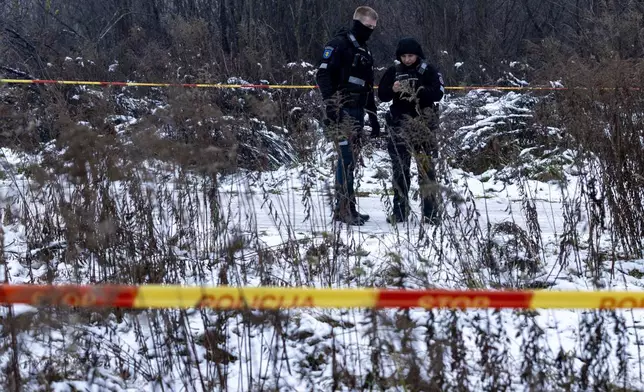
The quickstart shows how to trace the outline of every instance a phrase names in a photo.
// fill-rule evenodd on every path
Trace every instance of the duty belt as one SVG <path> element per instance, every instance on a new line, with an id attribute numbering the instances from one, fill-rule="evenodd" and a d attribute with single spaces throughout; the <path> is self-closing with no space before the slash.
<path id="1" fill-rule="evenodd" d="M 343 102 L 343 106 L 353 108 L 364 108 L 366 105 L 368 96 L 367 92 L 357 93 L 346 92 L 342 94 L 346 98 Z"/>

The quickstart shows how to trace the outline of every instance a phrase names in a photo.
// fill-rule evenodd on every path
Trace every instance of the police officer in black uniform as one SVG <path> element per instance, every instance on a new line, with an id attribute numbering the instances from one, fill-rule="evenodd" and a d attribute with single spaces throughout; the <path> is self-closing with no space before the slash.
<path id="1" fill-rule="evenodd" d="M 378 137 L 380 130 L 376 110 L 374 88 L 373 57 L 366 43 L 376 26 L 378 15 L 372 8 L 363 6 L 355 10 L 351 29 L 341 29 L 331 41 L 326 44 L 317 73 L 316 80 L 326 105 L 325 134 L 334 141 L 338 155 L 338 162 L 336 170 L 334 220 L 353 225 L 362 225 L 369 219 L 369 215 L 358 213 L 354 187 L 354 173 L 356 158 L 360 150 L 360 140 L 364 125 L 365 110 L 369 116 L 369 121 L 372 129 L 371 136 Z"/>
<path id="2" fill-rule="evenodd" d="M 432 157 L 436 154 L 435 132 L 438 128 L 438 103 L 444 95 L 444 87 L 443 78 L 436 68 L 426 61 L 420 44 L 413 38 L 405 38 L 399 41 L 396 52 L 396 64 L 388 68 L 379 83 L 378 92 L 379 99 L 384 102 L 393 101 L 386 116 L 389 131 L 388 151 L 392 161 L 394 197 L 393 204 L 393 215 L 386 220 L 390 223 L 406 222 L 410 211 L 409 202 L 410 168 L 412 154 L 417 164 L 421 197 L 421 208 L 424 221 L 431 224 L 439 224 L 438 207 L 438 190 Z"/>

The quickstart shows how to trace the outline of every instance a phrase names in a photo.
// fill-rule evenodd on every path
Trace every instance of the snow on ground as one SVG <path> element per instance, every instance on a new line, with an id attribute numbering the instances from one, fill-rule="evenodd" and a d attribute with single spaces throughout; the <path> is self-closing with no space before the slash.
<path id="1" fill-rule="evenodd" d="M 570 261 L 568 269 L 560 269 L 558 261 L 560 237 L 565 230 L 563 219 L 565 207 L 561 201 L 580 192 L 576 178 L 571 177 L 566 190 L 557 185 L 530 180 L 510 185 L 502 183 L 492 177 L 483 182 L 490 174 L 475 176 L 452 168 L 449 180 L 453 189 L 465 196 L 465 188 L 469 189 L 478 206 L 482 226 L 511 220 L 526 230 L 526 218 L 522 210 L 521 186 L 535 203 L 544 251 L 545 263 L 532 279 L 547 282 L 551 290 L 594 290 L 589 278 Z M 385 152 L 375 152 L 372 157 L 365 160 L 359 190 L 365 196 L 358 198 L 361 212 L 370 214 L 371 218 L 364 226 L 352 228 L 342 227 L 342 237 L 354 242 L 368 253 L 367 257 L 347 261 L 355 267 L 372 266 L 368 274 L 385 267 L 389 260 L 386 255 L 392 252 L 401 252 L 402 256 L 419 264 L 422 259 L 435 260 L 437 249 L 421 245 L 418 223 L 401 224 L 395 229 L 385 221 L 387 204 L 382 197 L 383 182 L 373 178 L 378 170 L 389 165 Z M 312 219 L 305 219 L 304 207 L 300 202 L 301 186 L 296 169 L 267 174 L 264 181 L 275 181 L 275 186 L 269 187 L 275 192 L 270 197 L 271 203 L 279 208 L 282 216 L 288 217 L 296 238 L 305 238 L 313 233 L 332 230 L 330 207 L 324 193 L 324 187 L 321 180 L 312 192 L 318 204 L 313 207 Z M 583 351 L 582 332 L 580 326 L 584 312 L 569 310 L 540 310 L 537 320 L 544 333 L 547 346 L 542 348 L 554 358 L 560 350 L 564 352 Z M 253 186 L 243 181 L 226 183 L 227 197 L 239 212 L 242 221 L 244 206 L 253 206 L 257 226 L 267 244 L 279 245 L 287 236 L 278 227 L 266 209 L 260 208 L 264 200 L 256 193 L 250 196 L 244 192 Z M 639 346 L 644 343 L 638 332 L 642 327 L 643 310 L 623 312 L 628 333 L 629 372 L 633 386 L 642 384 Z M 424 287 L 417 282 L 429 282 L 433 287 L 450 288 L 463 288 L 463 277 L 456 271 L 446 271 L 441 265 L 415 265 L 427 279 L 409 280 L 407 287 Z M 607 269 L 602 276 L 606 289 L 623 290 L 641 290 L 644 284 L 643 280 L 628 274 L 629 270 L 642 271 L 644 260 L 618 263 L 618 273 L 612 277 Z M 510 342 L 509 357 L 518 360 L 521 356 L 521 341 L 515 338 L 526 332 L 518 329 L 516 318 L 510 311 L 503 311 L 499 317 Z M 419 326 L 426 322 L 426 312 L 418 311 L 412 313 L 420 319 Z M 473 377 L 473 391 L 483 387 L 480 379 Z M 336 287 L 357 286 L 359 282 L 341 282 Z M 469 312 L 473 319 L 482 314 L 490 316 L 488 311 Z M 476 353 L 474 336 L 469 336 L 469 348 Z M 440 245 L 438 232 L 434 232 L 433 242 Z M 329 169 L 325 168 L 320 175 L 327 171 L 325 180 L 331 181 Z M 414 214 L 419 215 L 419 206 L 417 202 L 413 204 Z M 280 276 L 283 281 L 292 281 L 292 276 Z M 474 333 L 466 327 L 464 334 Z M 368 342 L 363 342 L 363 349 L 369 346 Z M 611 371 L 615 371 L 615 365 L 611 364 Z M 411 192 L 418 188 L 414 183 Z M 367 278 L 361 283 L 372 282 Z"/>
<path id="2" fill-rule="evenodd" d="M 332 184 L 333 153 L 329 145 L 321 142 L 315 163 L 258 174 L 243 172 L 222 178 L 218 196 L 226 222 L 228 241 L 237 236 L 250 239 L 255 245 L 234 252 L 235 271 L 228 271 L 232 285 L 259 285 L 268 277 L 273 284 L 294 286 L 337 287 L 385 286 L 463 288 L 477 283 L 507 285 L 537 281 L 552 290 L 590 290 L 591 280 L 572 258 L 563 269 L 558 259 L 568 199 L 580 191 L 575 177 L 569 177 L 566 187 L 529 180 L 509 184 L 497 179 L 493 171 L 477 176 L 452 167 L 441 178 L 446 189 L 461 196 L 464 202 L 448 204 L 444 223 L 438 230 L 418 225 L 419 201 L 412 201 L 413 216 L 410 222 L 393 227 L 384 221 L 391 202 L 387 191 L 392 185 L 378 174 L 389 171 L 390 164 L 385 150 L 371 144 L 365 148 L 364 162 L 358 175 L 359 209 L 372 217 L 364 226 L 350 228 L 330 222 L 331 212 L 325 186 Z M 62 359 L 89 353 L 90 371 L 79 368 L 66 369 L 66 378 L 50 381 L 52 391 L 96 390 L 129 391 L 153 391 L 212 390 L 208 383 L 226 381 L 228 391 L 265 390 L 327 391 L 334 385 L 334 368 L 339 366 L 357 379 L 357 390 L 368 381 L 375 352 L 382 352 L 381 375 L 404 374 L 404 341 L 395 325 L 380 324 L 374 334 L 371 314 L 364 310 L 305 309 L 280 312 L 276 322 L 258 312 L 238 313 L 208 311 L 136 312 L 120 318 L 107 314 L 101 322 L 70 322 L 75 316 L 59 315 L 41 330 L 21 332 L 19 340 L 24 353 L 22 373 L 34 374 L 44 362 L 60 370 Z M 468 356 L 470 390 L 482 390 L 491 383 L 478 363 L 487 352 L 481 347 L 481 329 L 502 335 L 498 361 L 510 371 L 505 375 L 513 390 L 528 390 L 520 378 L 526 347 L 534 338 L 520 313 L 509 311 L 494 312 L 482 310 L 459 313 L 457 322 Z M 523 202 L 528 194 L 537 211 L 542 248 L 541 263 L 536 272 L 505 270 L 495 277 L 486 266 L 477 265 L 480 248 L 475 238 L 496 223 L 511 221 L 528 231 Z M 567 310 L 539 310 L 535 319 L 542 336 L 534 342 L 551 367 L 559 354 L 576 355 L 575 373 L 584 365 L 585 345 L 592 337 L 583 327 L 587 312 Z M 447 336 L 452 312 L 415 310 L 408 312 L 413 324 L 411 341 L 427 368 L 420 369 L 421 377 L 428 378 L 428 358 L 435 353 L 435 340 L 424 338 L 435 325 L 438 340 Z M 0 278 L 16 283 L 29 282 L 46 273 L 47 265 L 34 269 L 24 264 L 26 237 L 23 225 L 4 225 L 5 252 L 12 252 L 5 266 L 0 266 Z M 644 342 L 638 333 L 642 327 L 642 311 L 615 312 L 622 317 L 626 334 L 627 381 L 633 387 L 643 388 L 639 347 Z M 618 263 L 616 275 L 602 270 L 602 281 L 606 288 L 632 290 L 641 288 L 644 282 L 630 271 L 644 271 L 644 259 Z M 220 268 L 203 259 L 177 249 L 177 254 L 188 262 L 184 284 L 217 284 Z M 327 245 L 330 237 L 346 245 L 325 265 L 302 253 Z M 611 333 L 616 323 L 609 318 L 602 331 L 614 341 L 604 360 L 611 374 L 617 374 L 618 341 Z M 259 243 L 263 249 L 294 251 L 266 265 L 268 272 L 259 277 Z M 216 343 L 204 343 L 203 336 L 217 324 L 223 337 Z M 13 315 L 37 314 L 37 310 L 27 306 L 13 306 Z M 18 182 L 8 178 L 2 182 L 5 197 Z M 5 150 L 3 164 L 16 164 L 18 157 Z M 392 267 L 399 263 L 406 276 L 395 276 Z M 412 164 L 412 195 L 417 189 L 415 168 Z M 208 237 L 214 229 L 203 224 L 201 236 Z M 458 382 L 458 374 L 447 372 L 450 384 Z M 404 390 L 404 384 L 391 385 L 389 390 Z M 401 315 L 393 310 L 382 313 L 393 318 Z M 31 391 L 40 381 L 27 379 Z M 59 260 L 58 270 L 72 267 Z M 489 102 L 494 112 L 502 102 Z M 7 318 L 7 308 L 1 309 L 0 318 Z M 0 353 L 2 367 L 9 359 Z M 173 342 L 163 335 L 172 332 Z"/>
<path id="3" fill-rule="evenodd" d="M 378 168 L 388 165 L 385 154 L 376 151 L 371 159 L 366 159 L 359 191 L 369 194 L 359 199 L 360 210 L 371 215 L 371 219 L 364 226 L 342 230 L 342 238 L 350 239 L 367 252 L 370 256 L 347 261 L 355 267 L 359 264 L 364 268 L 373 261 L 371 273 L 386 266 L 388 252 L 399 251 L 418 263 L 421 258 L 432 259 L 436 250 L 431 247 L 419 248 L 418 225 L 413 223 L 398 225 L 397 231 L 385 221 L 387 207 L 382 198 L 383 183 L 373 178 Z M 590 281 L 573 267 L 563 271 L 559 270 L 557 261 L 559 237 L 565 229 L 563 222 L 562 189 L 552 184 L 526 181 L 526 191 L 535 201 L 546 263 L 535 277 L 549 283 L 553 290 L 592 290 Z M 305 220 L 304 206 L 300 203 L 301 185 L 297 168 L 266 174 L 265 182 L 276 182 L 269 200 L 280 210 L 281 216 L 288 218 L 296 238 L 305 238 L 313 233 L 332 230 L 329 205 L 326 200 L 322 180 L 316 185 L 313 198 L 319 203 L 314 206 L 311 220 Z M 519 190 L 520 184 L 504 185 L 493 179 L 483 182 L 478 178 L 455 169 L 450 172 L 453 189 L 462 192 L 465 187 L 470 189 L 478 204 L 483 226 L 508 220 L 514 221 L 521 227 L 526 228 Z M 545 334 L 546 350 L 555 357 L 561 348 L 565 353 L 581 348 L 580 325 L 583 312 L 566 310 L 539 310 L 538 322 Z M 257 193 L 250 195 L 245 191 L 253 187 L 248 182 L 231 180 L 225 187 L 225 197 L 233 203 L 232 211 L 239 211 L 239 223 L 243 222 L 244 208 L 254 207 L 253 215 L 262 238 L 268 245 L 279 245 L 289 236 L 275 223 L 266 208 L 261 208 L 263 197 Z M 643 341 L 636 333 L 641 325 L 642 311 L 623 312 L 629 332 L 628 355 L 633 382 L 641 380 L 638 350 Z M 419 268 L 426 274 L 429 282 L 437 287 L 463 287 L 458 272 L 446 271 L 439 265 Z M 503 326 L 510 342 L 509 357 L 521 358 L 520 340 L 514 337 L 522 334 L 512 313 L 504 311 L 500 317 L 504 321 Z M 643 281 L 623 273 L 611 278 L 605 270 L 606 287 L 619 290 L 640 289 Z M 644 260 L 620 264 L 624 270 L 642 270 Z M 578 184 L 573 177 L 568 185 L 567 194 L 579 193 Z M 413 312 L 422 326 L 426 312 Z M 362 345 L 362 350 L 369 346 L 368 342 L 346 342 L 350 345 Z M 335 287 L 356 286 L 358 282 L 340 283 Z M 470 349 L 475 352 L 474 336 L 470 336 Z M 482 387 L 481 381 L 473 377 L 473 386 Z M 293 276 L 279 276 L 285 282 L 292 281 Z M 488 312 L 469 312 L 473 318 L 478 314 L 490 315 Z M 419 214 L 418 203 L 414 203 L 414 213 Z M 444 279 L 431 279 L 433 274 Z M 408 245 L 415 249 L 409 252 Z M 417 286 L 410 282 L 409 287 Z"/>

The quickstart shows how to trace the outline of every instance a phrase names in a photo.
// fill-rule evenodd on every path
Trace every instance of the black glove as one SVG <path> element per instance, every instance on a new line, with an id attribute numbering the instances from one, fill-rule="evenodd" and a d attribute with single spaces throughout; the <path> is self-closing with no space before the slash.
<path id="1" fill-rule="evenodd" d="M 325 125 L 328 121 L 328 123 L 336 123 L 338 119 L 337 113 L 337 109 L 332 105 L 327 105 L 326 108 L 326 114 Z"/>
<path id="2" fill-rule="evenodd" d="M 377 115 L 374 113 L 370 113 L 368 114 L 370 123 L 372 129 L 370 137 L 374 138 L 378 138 L 380 135 L 380 126 Z"/>

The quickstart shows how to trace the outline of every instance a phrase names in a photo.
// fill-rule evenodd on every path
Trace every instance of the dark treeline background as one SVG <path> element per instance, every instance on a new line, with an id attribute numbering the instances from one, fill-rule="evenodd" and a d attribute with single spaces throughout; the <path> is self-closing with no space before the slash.
<path id="1" fill-rule="evenodd" d="M 441 68 L 450 83 L 496 82 L 505 64 L 514 61 L 530 64 L 523 71 L 546 70 L 553 55 L 578 56 L 589 61 L 600 61 L 610 56 L 625 59 L 639 57 L 644 53 L 644 3 L 636 0 L 382 0 L 361 2 L 349 0 L 0 0 L 0 65 L 8 72 L 7 68 L 35 77 L 99 77 L 155 80 L 159 78 L 202 80 L 233 75 L 279 82 L 285 80 L 283 65 L 290 61 L 317 61 L 324 44 L 337 28 L 349 25 L 354 7 L 364 4 L 374 7 L 380 13 L 380 22 L 371 42 L 379 67 L 391 63 L 397 40 L 404 35 L 414 35 L 422 42 L 429 58 Z M 84 74 L 66 75 L 61 64 L 67 56 L 91 61 Z M 106 68 L 117 60 L 119 71 L 108 74 Z M 464 62 L 463 66 L 457 69 L 454 62 Z"/>

